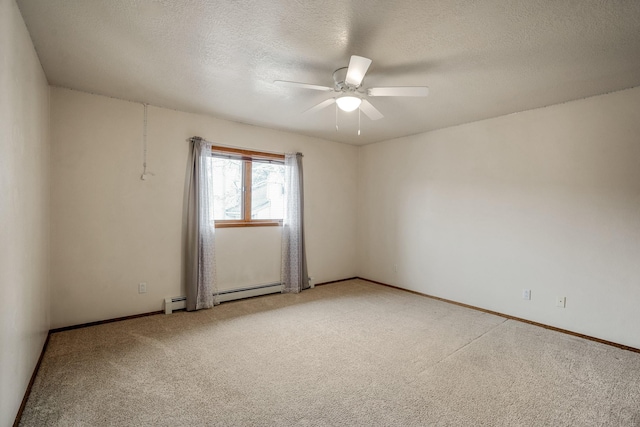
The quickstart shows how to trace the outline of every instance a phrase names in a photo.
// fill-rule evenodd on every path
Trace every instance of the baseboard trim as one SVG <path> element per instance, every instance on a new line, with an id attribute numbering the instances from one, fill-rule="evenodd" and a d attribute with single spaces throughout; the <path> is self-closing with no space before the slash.
<path id="1" fill-rule="evenodd" d="M 31 392 L 33 385 L 41 364 L 48 345 L 51 333 L 48 332 L 44 343 L 38 360 L 35 366 L 21 403 L 14 422 L 12 427 L 18 427 L 27 402 Z"/>
<path id="2" fill-rule="evenodd" d="M 315 284 L 314 286 L 319 286 L 326 285 L 334 283 L 344 282 L 345 281 L 358 279 L 358 277 L 350 277 L 352 278 L 348 278 L 337 280 L 329 281 Z M 367 279 L 362 279 L 365 280 Z"/>
<path id="3" fill-rule="evenodd" d="M 640 349 L 583 334 L 568 330 L 521 318 L 494 311 L 439 297 L 407 289 L 377 281 L 361 277 L 358 277 L 358 279 L 407 292 L 421 296 L 475 310 L 502 317 L 512 320 L 521 322 L 577 337 L 637 353 L 640 353 Z"/>
<path id="4" fill-rule="evenodd" d="M 104 320 L 97 321 L 81 324 L 58 328 L 52 329 L 49 332 L 50 334 L 60 332 L 77 329 L 93 326 L 110 323 L 133 319 L 161 314 L 164 314 L 164 311 L 156 311 L 152 312 L 144 313 L 139 314 Z"/>
<path id="5" fill-rule="evenodd" d="M 156 315 L 159 314 L 164 314 L 164 311 L 153 311 L 155 312 L 150 312 L 127 316 L 91 322 L 69 326 L 59 328 L 51 329 L 48 334 L 54 333 L 83 328 L 93 326 L 115 322 Z M 353 280 L 359 277 L 352 277 L 349 278 L 325 282 L 315 284 L 314 286 L 318 286 L 341 282 L 349 280 Z"/>

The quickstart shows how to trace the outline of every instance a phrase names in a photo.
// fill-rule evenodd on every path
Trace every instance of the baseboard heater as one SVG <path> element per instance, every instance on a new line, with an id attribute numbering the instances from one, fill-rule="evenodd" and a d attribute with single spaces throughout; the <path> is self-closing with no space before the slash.
<path id="1" fill-rule="evenodd" d="M 266 284 L 236 289 L 220 291 L 215 294 L 219 302 L 223 302 L 246 298 L 263 295 L 282 292 L 283 287 L 281 283 L 273 283 L 269 284 Z M 170 314 L 174 311 L 186 308 L 186 296 L 180 296 L 171 298 L 172 297 L 165 298 L 165 314 Z"/>

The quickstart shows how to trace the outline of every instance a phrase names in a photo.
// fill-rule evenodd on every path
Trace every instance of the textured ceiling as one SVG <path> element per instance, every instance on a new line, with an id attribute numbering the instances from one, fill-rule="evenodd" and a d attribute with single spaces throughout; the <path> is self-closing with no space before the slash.
<path id="1" fill-rule="evenodd" d="M 50 84 L 184 111 L 209 114 L 226 119 L 295 132 L 353 144 L 364 144 L 568 101 L 640 85 L 640 0 L 490 0 L 484 1 L 262 0 L 215 1 L 203 0 L 17 0 Z M 353 54 L 374 60 L 362 86 L 430 86 L 430 95 L 425 98 L 369 98 L 385 117 L 375 122 L 362 115 L 362 135 L 357 137 L 358 113 L 339 113 L 340 130 L 336 132 L 334 106 L 308 116 L 300 113 L 333 95 L 329 93 L 275 86 L 273 80 L 287 80 L 332 86 L 332 71 L 346 65 Z"/>

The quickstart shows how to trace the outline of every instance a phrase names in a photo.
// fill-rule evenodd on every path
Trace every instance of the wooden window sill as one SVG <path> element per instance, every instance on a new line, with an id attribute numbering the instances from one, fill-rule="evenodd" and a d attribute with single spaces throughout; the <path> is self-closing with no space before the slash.
<path id="1" fill-rule="evenodd" d="M 278 220 L 272 221 L 267 220 L 263 221 L 215 221 L 215 228 L 223 228 L 246 227 L 252 227 L 275 226 L 282 226 L 282 221 L 276 221 Z"/>

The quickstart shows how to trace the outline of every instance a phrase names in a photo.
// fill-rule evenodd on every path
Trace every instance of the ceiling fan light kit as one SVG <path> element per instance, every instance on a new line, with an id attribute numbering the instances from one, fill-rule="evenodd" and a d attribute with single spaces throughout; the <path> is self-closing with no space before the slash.
<path id="1" fill-rule="evenodd" d="M 424 86 L 367 88 L 367 90 L 360 90 L 361 86 L 372 60 L 361 56 L 352 55 L 348 67 L 339 68 L 333 74 L 334 88 L 319 85 L 296 82 L 277 80 L 273 83 L 285 86 L 338 93 L 338 97 L 325 100 L 305 111 L 306 114 L 318 111 L 336 102 L 338 109 L 346 112 L 350 112 L 358 109 L 371 120 L 378 120 L 384 117 L 374 106 L 362 97 L 391 96 L 416 97 L 423 97 L 428 95 L 428 87 Z"/>
<path id="2" fill-rule="evenodd" d="M 361 104 L 362 100 L 355 96 L 347 95 L 337 98 L 336 101 L 337 105 L 342 111 L 349 112 L 356 110 Z"/>

